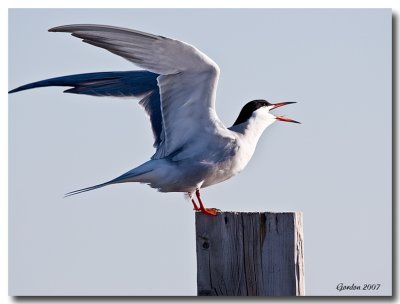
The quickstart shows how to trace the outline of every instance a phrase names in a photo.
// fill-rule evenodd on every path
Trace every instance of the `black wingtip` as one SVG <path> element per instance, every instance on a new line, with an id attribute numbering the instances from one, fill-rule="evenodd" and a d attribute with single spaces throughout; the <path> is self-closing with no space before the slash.
<path id="1" fill-rule="evenodd" d="M 48 28 L 48 32 L 59 32 L 62 26 L 56 26 L 58 27 L 53 27 L 49 29 Z"/>
<path id="2" fill-rule="evenodd" d="M 62 25 L 64 26 L 59 26 L 48 29 L 48 32 L 67 32 L 67 31 L 66 27 L 68 26 Z"/>
<path id="3" fill-rule="evenodd" d="M 26 90 L 35 88 L 37 87 L 41 87 L 41 85 L 37 85 L 43 81 L 39 81 L 41 82 L 28 83 L 30 84 L 23 85 L 18 87 L 14 89 L 9 91 L 8 94 L 10 94 Z"/>
<path id="4" fill-rule="evenodd" d="M 76 30 L 80 30 L 78 29 L 83 26 L 86 27 L 91 25 L 88 24 L 71 24 L 67 25 L 64 25 L 58 26 L 48 29 L 48 32 L 69 32 L 71 33 Z"/>
<path id="5" fill-rule="evenodd" d="M 9 91 L 8 94 L 10 94 L 18 92 L 32 88 L 30 86 L 30 84 L 27 85 L 25 85 L 21 86 Z"/>

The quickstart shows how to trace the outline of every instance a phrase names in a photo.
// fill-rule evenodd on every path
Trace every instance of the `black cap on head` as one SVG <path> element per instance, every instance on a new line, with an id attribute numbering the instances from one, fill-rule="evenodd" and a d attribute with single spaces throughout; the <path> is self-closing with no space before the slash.
<path id="1" fill-rule="evenodd" d="M 240 124 L 246 121 L 251 117 L 253 112 L 262 107 L 269 106 L 273 105 L 272 104 L 265 100 L 254 100 L 249 102 L 242 108 L 242 109 L 238 117 L 234 123 L 233 126 Z"/>

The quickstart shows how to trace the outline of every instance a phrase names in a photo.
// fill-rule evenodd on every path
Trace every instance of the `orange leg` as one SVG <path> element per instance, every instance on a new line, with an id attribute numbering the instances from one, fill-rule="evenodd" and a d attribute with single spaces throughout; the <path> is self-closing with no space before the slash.
<path id="1" fill-rule="evenodd" d="M 198 201 L 200 205 L 200 207 L 199 209 L 204 213 L 208 215 L 216 216 L 217 214 L 217 209 L 213 208 L 205 208 L 200 197 L 200 191 L 198 190 L 196 190 L 196 194 Z"/>
<path id="2" fill-rule="evenodd" d="M 198 207 L 194 199 L 193 198 L 191 193 L 189 192 L 188 191 L 188 195 L 193 205 L 195 211 L 199 211 L 201 210 L 200 207 Z"/>

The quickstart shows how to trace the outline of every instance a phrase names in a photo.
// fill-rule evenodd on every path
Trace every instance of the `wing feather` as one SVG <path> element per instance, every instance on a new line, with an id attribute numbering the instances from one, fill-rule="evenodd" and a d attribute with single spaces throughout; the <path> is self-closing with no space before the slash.
<path id="1" fill-rule="evenodd" d="M 173 155 L 174 159 L 182 159 L 196 152 L 189 147 L 195 147 L 194 142 L 200 137 L 215 137 L 219 133 L 215 131 L 222 126 L 215 112 L 215 101 L 216 91 L 219 75 L 219 69 L 216 63 L 195 47 L 180 41 L 139 31 L 103 25 L 67 25 L 50 29 L 51 32 L 68 32 L 89 44 L 103 48 L 132 62 L 143 68 L 160 75 L 157 79 L 160 91 L 162 124 L 162 138 L 152 159 L 164 158 Z M 145 108 L 150 109 L 153 102 L 149 99 L 145 99 L 142 104 Z M 148 110 L 147 113 L 151 114 L 153 110 Z"/>

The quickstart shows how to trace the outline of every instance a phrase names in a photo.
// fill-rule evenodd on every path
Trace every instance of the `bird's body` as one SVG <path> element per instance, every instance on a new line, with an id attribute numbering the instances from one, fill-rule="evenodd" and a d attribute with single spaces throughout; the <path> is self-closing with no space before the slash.
<path id="1" fill-rule="evenodd" d="M 216 210 L 205 209 L 200 198 L 200 189 L 222 182 L 236 175 L 244 169 L 252 157 L 259 139 L 265 129 L 277 120 L 295 122 L 290 119 L 270 114 L 270 110 L 292 102 L 272 104 L 264 100 L 254 100 L 245 105 L 235 123 L 228 129 L 218 118 L 215 109 L 216 89 L 220 71 L 216 63 L 192 46 L 176 40 L 128 29 L 99 25 L 70 25 L 49 29 L 55 32 L 68 32 L 88 43 L 108 50 L 149 71 L 107 72 L 83 74 L 59 77 L 33 83 L 14 89 L 10 93 L 37 87 L 52 86 L 66 86 L 73 87 L 64 92 L 97 96 L 138 97 L 150 120 L 153 132 L 156 151 L 149 161 L 108 182 L 68 193 L 67 196 L 99 188 L 110 184 L 132 182 L 145 183 L 161 192 L 182 192 L 190 194 L 196 193 L 200 207 L 192 200 L 195 209 L 214 215 Z"/>
<path id="2" fill-rule="evenodd" d="M 186 150 L 185 153 L 191 155 L 181 158 L 179 152 L 175 155 L 161 159 L 151 160 L 136 168 L 124 174 L 118 182 L 141 182 L 146 183 L 162 192 L 184 192 L 191 193 L 198 189 L 207 187 L 224 181 L 240 173 L 246 166 L 250 160 L 255 150 L 257 142 L 265 127 L 260 124 L 257 134 L 254 136 L 245 136 L 245 130 L 244 125 L 236 128 L 234 127 L 229 129 L 222 127 L 218 130 L 218 135 L 204 140 L 198 139 L 193 141 L 190 151 Z M 251 127 L 252 132 L 257 130 Z"/>

